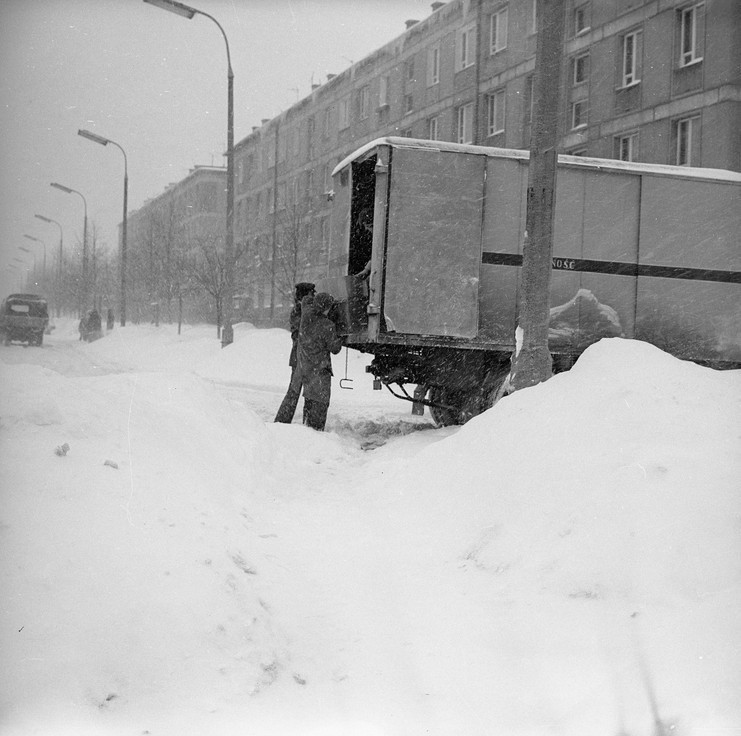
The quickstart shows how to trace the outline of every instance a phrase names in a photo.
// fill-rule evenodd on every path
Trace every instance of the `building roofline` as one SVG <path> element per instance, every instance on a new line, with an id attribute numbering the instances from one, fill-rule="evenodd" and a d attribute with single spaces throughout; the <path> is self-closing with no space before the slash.
<path id="1" fill-rule="evenodd" d="M 397 47 L 399 43 L 403 43 L 403 39 L 420 34 L 429 24 L 442 17 L 443 12 L 455 12 L 455 9 L 462 5 L 463 0 L 448 0 L 448 2 L 432 3 L 440 6 L 433 9 L 430 15 L 408 27 L 401 33 L 368 54 L 339 73 L 329 75 L 324 84 L 319 84 L 297 102 L 268 119 L 259 126 L 253 126 L 253 130 L 233 145 L 235 150 L 246 146 L 251 140 L 260 136 L 263 131 L 289 117 L 293 111 L 304 107 L 311 101 L 322 95 L 349 78 L 350 83 L 354 80 L 358 70 L 370 65 L 385 56 L 392 58 L 398 54 L 389 54 L 389 50 L 398 51 Z"/>

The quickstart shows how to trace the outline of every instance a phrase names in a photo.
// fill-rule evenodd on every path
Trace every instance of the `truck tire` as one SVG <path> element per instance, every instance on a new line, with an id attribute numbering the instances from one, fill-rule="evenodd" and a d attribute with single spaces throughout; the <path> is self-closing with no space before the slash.
<path id="1" fill-rule="evenodd" d="M 443 387 L 432 387 L 429 392 L 429 399 L 434 405 L 429 406 L 431 416 L 437 427 L 450 426 L 459 424 L 459 410 L 442 406 L 443 404 L 453 406 L 452 393 Z"/>
<path id="2" fill-rule="evenodd" d="M 464 424 L 475 416 L 482 413 L 490 408 L 508 392 L 509 364 L 503 364 L 498 370 L 492 371 L 482 382 L 484 387 L 468 390 L 455 390 L 442 386 L 433 386 L 429 392 L 429 400 L 438 406 L 430 406 L 430 413 L 437 427 Z"/>

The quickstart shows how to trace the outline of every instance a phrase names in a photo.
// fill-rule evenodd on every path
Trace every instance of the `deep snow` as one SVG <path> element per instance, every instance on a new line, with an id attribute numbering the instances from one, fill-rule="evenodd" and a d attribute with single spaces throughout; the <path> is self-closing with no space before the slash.
<path id="1" fill-rule="evenodd" d="M 271 422 L 288 381 L 289 333 L 238 325 L 234 344 L 222 350 L 211 327 L 126 326 L 91 344 L 78 343 L 74 323 L 61 322 L 42 348 L 0 347 L 0 441 L 2 604 L 0 735 L 73 734 L 391 736 L 608 735 L 730 736 L 741 732 L 741 500 L 741 375 L 683 363 L 646 344 L 611 338 L 591 347 L 570 372 L 506 398 L 462 428 L 432 429 L 428 419 L 411 417 L 408 405 L 370 388 L 366 357 L 351 352 L 347 363 L 353 391 L 339 390 L 346 354 L 338 355 L 327 433 Z"/>

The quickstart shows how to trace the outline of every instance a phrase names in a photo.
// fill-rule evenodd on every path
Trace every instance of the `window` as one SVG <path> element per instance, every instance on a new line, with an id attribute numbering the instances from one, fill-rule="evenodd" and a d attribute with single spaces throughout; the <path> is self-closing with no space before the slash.
<path id="1" fill-rule="evenodd" d="M 457 109 L 456 141 L 461 144 L 468 144 L 473 142 L 473 102 L 462 106 Z"/>
<path id="2" fill-rule="evenodd" d="M 699 165 L 699 158 L 696 143 L 698 139 L 699 129 L 699 117 L 687 118 L 676 121 L 674 125 L 675 149 L 675 164 L 681 166 L 688 166 Z"/>
<path id="3" fill-rule="evenodd" d="M 622 72 L 621 87 L 627 87 L 636 84 L 640 82 L 641 62 L 641 31 L 634 31 L 623 36 L 622 41 Z"/>
<path id="4" fill-rule="evenodd" d="M 339 129 L 342 130 L 348 128 L 350 124 L 350 102 L 349 98 L 344 98 L 346 99 L 340 101 L 339 106 Z"/>
<path id="5" fill-rule="evenodd" d="M 508 8 L 506 7 L 491 15 L 490 24 L 490 54 L 494 54 L 504 50 L 507 46 L 508 16 Z"/>
<path id="6" fill-rule="evenodd" d="M 571 117 L 572 123 L 572 129 L 579 129 L 587 126 L 587 100 L 581 100 L 572 103 L 572 113 Z"/>
<path id="7" fill-rule="evenodd" d="M 457 62 L 456 66 L 457 72 L 471 66 L 475 63 L 475 27 L 471 26 L 460 31 L 458 35 L 457 54 Z"/>
<path id="8" fill-rule="evenodd" d="M 530 34 L 537 34 L 537 0 L 532 0 L 531 5 L 531 21 L 529 30 Z"/>
<path id="9" fill-rule="evenodd" d="M 331 115 L 331 108 L 327 107 L 324 111 L 323 115 L 322 130 L 322 135 L 325 137 L 329 136 L 330 129 Z"/>
<path id="10" fill-rule="evenodd" d="M 620 160 L 625 161 L 633 161 L 637 160 L 638 132 L 634 132 L 622 135 L 615 138 L 615 157 Z"/>
<path id="11" fill-rule="evenodd" d="M 428 140 L 439 140 L 439 116 L 435 116 L 428 120 Z"/>
<path id="12" fill-rule="evenodd" d="M 368 86 L 365 86 L 360 89 L 358 98 L 359 114 L 359 119 L 364 119 L 368 117 L 369 111 L 369 90 Z"/>
<path id="13" fill-rule="evenodd" d="M 406 61 L 406 82 L 415 82 L 415 75 L 414 60 L 413 58 Z"/>
<path id="14" fill-rule="evenodd" d="M 532 121 L 533 115 L 535 98 L 534 93 L 534 75 L 528 75 L 525 80 L 525 86 L 523 102 L 524 104 L 524 113 L 523 117 L 525 125 L 530 125 Z"/>
<path id="15" fill-rule="evenodd" d="M 503 133 L 505 128 L 505 92 L 501 90 L 487 96 L 487 135 L 491 136 Z"/>
<path id="16" fill-rule="evenodd" d="M 284 135 L 285 141 L 285 159 L 288 160 L 292 157 L 293 153 L 293 144 L 294 138 L 293 133 L 293 129 L 286 130 Z"/>
<path id="17" fill-rule="evenodd" d="M 588 79 L 589 73 L 589 54 L 583 54 L 573 59 L 573 85 L 577 85 L 585 83 Z"/>
<path id="18" fill-rule="evenodd" d="M 306 191 L 309 196 L 313 195 L 313 191 L 315 183 L 314 174 L 314 169 L 309 169 L 306 173 Z"/>
<path id="19" fill-rule="evenodd" d="M 314 117 L 312 116 L 307 119 L 307 154 L 309 158 L 313 158 L 314 146 L 314 136 L 315 124 Z"/>
<path id="20" fill-rule="evenodd" d="M 440 48 L 438 44 L 428 50 L 427 79 L 427 86 L 432 86 L 438 84 L 440 80 Z"/>
<path id="21" fill-rule="evenodd" d="M 322 171 L 322 191 L 327 192 L 331 187 L 331 173 L 332 169 L 331 165 L 328 163 L 323 166 Z"/>
<path id="22" fill-rule="evenodd" d="M 581 157 L 587 156 L 587 152 L 588 153 L 586 148 L 579 148 L 568 152 L 568 155 L 576 156 Z"/>
<path id="23" fill-rule="evenodd" d="M 701 39 L 698 30 L 703 8 L 702 3 L 694 6 L 679 10 L 679 62 L 680 66 L 687 66 L 702 60 L 702 54 L 699 48 L 699 44 Z"/>
<path id="24" fill-rule="evenodd" d="M 573 14 L 573 30 L 575 37 L 590 30 L 590 25 L 588 12 L 589 8 L 586 4 L 575 7 Z"/>
<path id="25" fill-rule="evenodd" d="M 412 112 L 414 108 L 413 105 L 413 94 L 406 94 L 404 97 L 404 115 L 408 114 Z"/>
<path id="26" fill-rule="evenodd" d="M 379 81 L 379 107 L 384 107 L 389 105 L 388 96 L 389 80 L 388 76 L 382 76 Z"/>
<path id="27" fill-rule="evenodd" d="M 413 132 L 412 128 L 406 128 L 408 129 L 404 129 L 400 132 L 401 137 L 412 138 L 413 136 Z"/>

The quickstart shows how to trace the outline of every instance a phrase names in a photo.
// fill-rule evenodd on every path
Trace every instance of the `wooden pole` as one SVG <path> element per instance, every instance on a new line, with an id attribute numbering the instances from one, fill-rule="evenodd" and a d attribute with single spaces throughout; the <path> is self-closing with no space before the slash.
<path id="1" fill-rule="evenodd" d="M 527 212 L 517 333 L 516 338 L 517 350 L 513 360 L 512 386 L 516 390 L 534 385 L 548 379 L 552 374 L 552 360 L 548 345 L 548 336 L 553 228 L 556 190 L 556 170 L 560 103 L 565 0 L 537 0 L 537 40 L 534 85 L 534 104 L 528 177 Z"/>

